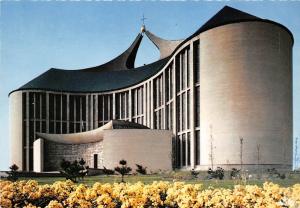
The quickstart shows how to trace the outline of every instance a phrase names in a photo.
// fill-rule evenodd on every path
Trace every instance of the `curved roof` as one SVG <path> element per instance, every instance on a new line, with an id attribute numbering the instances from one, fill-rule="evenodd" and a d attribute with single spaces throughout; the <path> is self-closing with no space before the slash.
<path id="1" fill-rule="evenodd" d="M 106 71 L 118 71 L 132 69 L 134 68 L 134 64 L 137 52 L 143 37 L 143 35 L 142 34 L 138 34 L 131 46 L 121 54 L 112 60 L 104 64 L 97 66 L 89 68 L 81 69 L 81 71 L 87 72 L 87 71 L 91 72 Z"/>
<path id="2" fill-rule="evenodd" d="M 72 70 L 66 70 L 56 69 L 52 68 L 21 87 L 17 90 L 39 89 L 63 92 L 102 92 L 119 89 L 131 86 L 140 82 L 150 77 L 160 70 L 164 66 L 168 60 L 168 58 L 163 59 L 147 65 L 133 69 L 128 70 L 112 71 L 94 71 Z"/>
<path id="3" fill-rule="evenodd" d="M 158 37 L 149 31 L 145 29 L 144 29 L 147 36 L 154 44 L 159 50 L 160 52 L 160 59 L 162 59 L 171 55 L 174 50 L 178 45 L 184 41 L 185 40 L 166 40 L 159 37 Z"/>
<path id="4" fill-rule="evenodd" d="M 251 22 L 255 21 L 271 23 L 281 27 L 287 31 L 291 36 L 293 43 L 293 35 L 286 27 L 278 23 L 269 20 L 263 19 L 230 7 L 226 6 L 198 29 L 194 34 L 182 41 L 169 41 L 159 38 L 148 31 L 144 32 L 159 49 L 161 53 L 161 58 L 166 57 L 150 64 L 136 68 L 134 68 L 134 61 L 143 35 L 139 33 L 135 40 L 129 48 L 119 56 L 103 65 L 79 70 L 73 70 L 51 69 L 47 71 L 21 87 L 13 91 L 34 89 L 35 90 L 47 90 L 65 92 L 102 92 L 120 89 L 132 86 L 141 82 L 147 79 L 155 74 L 163 68 L 170 58 L 177 50 L 181 46 L 188 41 L 201 33 L 216 27 L 222 26 L 228 24 L 243 22 Z"/>
<path id="5" fill-rule="evenodd" d="M 245 22 L 264 22 L 276 25 L 282 28 L 287 31 L 290 35 L 292 40 L 292 44 L 294 41 L 293 35 L 289 29 L 283 25 L 279 23 L 267 19 L 263 19 L 247 13 L 231 7 L 227 6 L 225 6 L 211 18 L 205 23 L 194 33 L 183 41 L 182 43 L 177 46 L 173 53 L 186 42 L 193 38 L 201 33 L 202 33 L 211 29 L 229 24 Z"/>
<path id="6" fill-rule="evenodd" d="M 36 133 L 37 137 L 45 139 L 49 141 L 55 142 L 63 144 L 81 144 L 97 142 L 103 140 L 103 131 L 105 130 L 118 129 L 149 129 L 149 128 L 143 125 L 132 122 L 119 120 L 111 120 L 111 121 L 104 125 L 96 129 L 84 132 L 77 133 L 63 134 L 56 134 L 40 133 Z"/>

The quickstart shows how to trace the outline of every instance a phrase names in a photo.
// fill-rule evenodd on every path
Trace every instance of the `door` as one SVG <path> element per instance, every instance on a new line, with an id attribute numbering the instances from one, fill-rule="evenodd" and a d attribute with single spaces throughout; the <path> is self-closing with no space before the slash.
<path id="1" fill-rule="evenodd" d="M 94 168 L 97 169 L 98 167 L 98 154 L 94 154 Z"/>

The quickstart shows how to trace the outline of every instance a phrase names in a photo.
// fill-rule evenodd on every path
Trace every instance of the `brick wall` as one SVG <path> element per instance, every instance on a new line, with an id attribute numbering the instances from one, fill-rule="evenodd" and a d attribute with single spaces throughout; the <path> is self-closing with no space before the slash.
<path id="1" fill-rule="evenodd" d="M 94 168 L 94 154 L 98 154 L 98 168 L 102 168 L 103 166 L 103 145 L 102 141 L 93 143 L 83 144 L 60 144 L 52 142 L 46 141 L 45 140 L 44 151 L 44 171 L 55 171 L 59 170 L 61 160 L 64 159 L 70 161 L 78 160 L 82 157 L 86 162 L 86 166 L 87 164 L 90 168 Z"/>

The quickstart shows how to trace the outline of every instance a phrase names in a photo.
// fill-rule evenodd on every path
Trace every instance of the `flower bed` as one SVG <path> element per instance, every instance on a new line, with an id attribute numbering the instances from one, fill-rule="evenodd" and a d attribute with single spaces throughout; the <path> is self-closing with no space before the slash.
<path id="1" fill-rule="evenodd" d="M 187 184 L 180 182 L 171 183 L 167 182 L 154 182 L 148 185 L 138 182 L 134 184 L 127 183 L 103 184 L 97 182 L 91 187 L 81 184 L 77 185 L 69 181 L 62 182 L 58 181 L 51 185 L 40 185 L 34 180 L 16 182 L 0 181 L 0 207 L 6 208 L 13 207 L 46 207 L 51 208 L 74 207 L 79 207 L 83 208 L 90 207 L 165 207 L 183 207 L 187 208 L 194 207 L 300 207 L 300 184 L 295 184 L 294 186 L 286 188 L 269 182 L 264 183 L 262 188 L 255 185 L 248 185 L 244 186 L 240 185 L 235 186 L 234 189 L 215 188 L 203 189 L 201 184 Z"/>

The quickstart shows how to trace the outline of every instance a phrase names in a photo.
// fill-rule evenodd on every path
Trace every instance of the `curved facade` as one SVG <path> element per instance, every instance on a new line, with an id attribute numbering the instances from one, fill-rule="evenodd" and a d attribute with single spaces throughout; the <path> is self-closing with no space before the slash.
<path id="1" fill-rule="evenodd" d="M 232 24 L 216 28 L 200 34 L 201 45 L 200 50 L 200 107 L 201 138 L 200 147 L 200 164 L 204 166 L 211 166 L 212 161 L 210 156 L 211 146 L 213 147 L 215 166 L 222 166 L 228 164 L 241 164 L 240 148 L 243 148 L 242 162 L 244 166 L 258 165 L 271 166 L 280 168 L 286 166 L 291 168 L 292 160 L 292 61 L 292 40 L 289 34 L 280 27 L 268 23 L 254 22 L 247 22 L 243 23 Z"/>
<path id="2" fill-rule="evenodd" d="M 175 168 L 186 169 L 206 169 L 212 166 L 220 166 L 227 168 L 244 166 L 248 168 L 254 168 L 260 165 L 267 165 L 278 168 L 291 168 L 292 162 L 292 54 L 293 38 L 289 30 L 277 23 L 256 17 L 229 7 L 225 7 L 200 28 L 196 33 L 184 40 L 171 43 L 165 40 L 156 38 L 152 33 L 150 39 L 165 53 L 159 61 L 136 69 L 128 67 L 115 71 L 118 66 L 114 64 L 102 71 L 101 66 L 92 70 L 64 71 L 68 76 L 60 77 L 58 82 L 51 83 L 55 76 L 62 75 L 62 70 L 50 70 L 10 94 L 11 122 L 11 135 L 12 149 L 18 148 L 19 152 L 11 151 L 12 161 L 24 170 L 32 170 L 33 142 L 37 137 L 37 132 L 56 134 L 66 134 L 93 130 L 115 119 L 135 122 L 153 129 L 164 129 L 171 130 L 176 138 Z M 81 88 L 77 86 L 78 79 L 91 79 L 92 83 Z M 135 57 L 136 50 L 127 51 L 129 57 Z M 133 45 L 140 44 L 137 38 Z M 172 50 L 166 50 L 167 46 L 172 46 Z M 97 82 L 97 76 L 103 81 Z M 15 132 L 15 127 L 22 129 Z M 113 85 L 112 80 L 118 83 Z M 159 44 L 154 40 L 160 40 Z"/>

